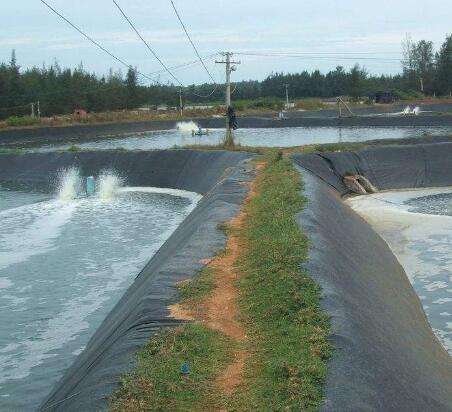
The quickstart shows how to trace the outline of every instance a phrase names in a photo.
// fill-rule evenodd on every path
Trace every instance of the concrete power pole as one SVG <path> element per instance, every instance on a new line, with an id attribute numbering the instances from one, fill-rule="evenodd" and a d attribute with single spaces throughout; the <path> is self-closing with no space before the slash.
<path id="1" fill-rule="evenodd" d="M 225 57 L 225 60 L 220 61 L 216 61 L 217 64 L 225 64 L 226 70 L 226 83 L 225 102 L 227 111 L 231 104 L 231 86 L 230 81 L 231 77 L 231 73 L 237 69 L 234 65 L 242 63 L 239 61 L 231 61 L 231 56 L 232 58 L 233 53 L 229 52 L 224 52 L 220 54 Z M 229 124 L 229 119 L 227 117 L 226 122 L 226 137 L 232 136 L 232 132 Z"/>
<path id="2" fill-rule="evenodd" d="M 183 114 L 183 110 L 182 93 L 182 88 L 179 88 L 179 101 L 180 115 L 182 118 Z"/>
<path id="3" fill-rule="evenodd" d="M 290 108 L 289 107 L 289 95 L 288 91 L 289 85 L 287 84 L 285 84 L 286 94 L 286 109 Z"/>
<path id="4" fill-rule="evenodd" d="M 35 116 L 35 103 L 31 103 L 30 106 L 31 104 L 31 117 L 34 118 Z"/>

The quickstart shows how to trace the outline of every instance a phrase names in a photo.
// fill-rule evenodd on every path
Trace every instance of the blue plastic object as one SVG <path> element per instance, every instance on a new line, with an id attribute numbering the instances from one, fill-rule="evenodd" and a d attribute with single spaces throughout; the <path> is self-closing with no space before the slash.
<path id="1" fill-rule="evenodd" d="M 186 362 L 184 362 L 181 367 L 181 373 L 184 375 L 189 375 L 190 372 L 190 368 L 188 363 Z"/>
<path id="2" fill-rule="evenodd" d="M 93 195 L 95 191 L 95 180 L 93 176 L 90 176 L 86 178 L 86 192 L 88 196 L 91 195 Z"/>

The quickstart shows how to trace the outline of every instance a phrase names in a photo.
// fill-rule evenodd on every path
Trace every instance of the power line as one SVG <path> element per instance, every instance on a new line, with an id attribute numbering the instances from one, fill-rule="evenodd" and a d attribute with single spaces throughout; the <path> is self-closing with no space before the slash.
<path id="1" fill-rule="evenodd" d="M 240 55 L 251 56 L 267 57 L 290 58 L 316 59 L 341 60 L 367 60 L 371 61 L 392 62 L 400 62 L 400 59 L 390 58 L 372 57 L 350 56 L 344 56 L 340 54 L 330 55 L 291 54 L 287 53 L 270 53 L 248 52 L 238 52 L 234 54 Z"/>
<path id="2" fill-rule="evenodd" d="M 177 70 L 188 67 L 192 66 L 199 63 L 199 59 L 196 59 L 186 63 L 184 63 L 170 67 L 171 70 Z M 205 60 L 209 60 L 216 56 L 217 54 L 218 53 L 213 53 L 202 58 Z M 160 69 L 160 70 L 149 73 L 150 75 L 154 75 L 164 73 L 165 71 L 164 69 Z"/>
<path id="3" fill-rule="evenodd" d="M 327 55 L 350 54 L 355 55 L 359 54 L 366 55 L 375 55 L 379 53 L 386 54 L 396 54 L 400 55 L 400 51 L 339 51 L 341 52 L 335 51 L 287 51 L 281 50 L 271 51 L 265 50 L 243 50 L 239 52 L 235 52 L 235 54 L 259 53 L 274 54 L 284 54 L 299 55 L 322 54 Z"/>
<path id="4" fill-rule="evenodd" d="M 128 68 L 132 68 L 132 66 L 120 58 L 116 56 L 95 40 L 83 31 L 49 4 L 44 0 L 40 0 L 45 6 L 63 20 L 93 44 L 114 59 L 120 63 Z M 136 73 L 149 80 L 154 83 L 157 83 L 154 79 L 147 75 L 136 70 Z"/>
<path id="5" fill-rule="evenodd" d="M 158 61 L 162 66 L 170 75 L 180 86 L 184 86 L 183 85 L 179 80 L 171 71 L 159 57 L 156 53 L 150 46 L 137 29 L 133 23 L 125 13 L 123 10 L 116 1 L 117 0 L 112 0 L 115 5 L 137 35 L 146 46 L 147 48 Z"/>
<path id="6" fill-rule="evenodd" d="M 215 85 L 217 83 L 216 82 L 212 75 L 205 64 L 198 51 L 197 48 L 191 38 L 185 25 L 182 20 L 178 11 L 173 1 L 174 0 L 170 0 L 171 4 L 176 15 L 185 33 L 195 52 L 199 60 L 203 66 L 208 75 Z"/>
<path id="7" fill-rule="evenodd" d="M 94 45 L 100 49 L 114 59 L 123 65 L 128 68 L 132 68 L 132 66 L 122 59 L 118 57 L 111 52 L 77 26 L 53 7 L 44 0 L 40 0 L 45 6 L 68 24 Z M 144 39 L 127 16 L 125 14 L 116 2 L 117 1 L 113 0 L 115 4 L 132 27 L 140 38 L 142 40 L 164 68 L 164 71 L 168 72 L 171 76 L 181 87 L 185 87 L 177 78 L 171 71 L 171 69 L 166 66 L 150 47 L 148 43 Z M 136 71 L 137 74 L 149 80 L 155 84 L 159 84 L 156 80 L 149 76 L 137 70 Z M 201 95 L 193 92 L 194 95 L 198 97 L 205 98 L 209 97 L 215 93 L 216 87 L 212 92 L 207 95 Z M 193 63 L 191 61 L 189 64 L 185 64 L 175 67 L 178 68 L 183 67 Z"/>
<path id="8" fill-rule="evenodd" d="M 125 13 L 116 1 L 117 0 L 112 0 L 115 5 L 132 28 L 138 36 L 148 49 L 159 62 L 162 66 L 166 72 L 168 72 L 173 79 L 183 88 L 186 88 L 183 84 L 171 71 L 163 62 L 158 56 L 155 52 L 146 41 L 137 29 L 129 17 Z M 217 84 L 214 89 L 210 93 L 206 95 L 202 95 L 192 92 L 193 95 L 202 98 L 207 98 L 213 95 L 218 87 Z"/>

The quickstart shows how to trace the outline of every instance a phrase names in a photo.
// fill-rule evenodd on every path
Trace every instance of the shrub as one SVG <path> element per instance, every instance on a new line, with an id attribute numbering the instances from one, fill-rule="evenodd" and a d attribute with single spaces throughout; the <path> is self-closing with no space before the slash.
<path id="1" fill-rule="evenodd" d="M 13 116 L 6 119 L 6 124 L 9 126 L 13 127 L 24 126 L 28 126 L 38 124 L 40 123 L 40 119 L 35 117 L 27 116 L 20 117 L 16 116 Z"/>

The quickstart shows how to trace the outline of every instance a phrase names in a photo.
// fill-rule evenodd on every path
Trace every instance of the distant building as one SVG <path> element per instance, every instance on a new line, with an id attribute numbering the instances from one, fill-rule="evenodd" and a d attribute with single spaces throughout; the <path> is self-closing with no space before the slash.
<path id="1" fill-rule="evenodd" d="M 185 108 L 183 109 L 188 110 L 207 110 L 215 108 L 215 106 L 211 105 L 187 105 L 183 107 Z"/>
<path id="2" fill-rule="evenodd" d="M 375 101 L 375 103 L 380 103 L 387 104 L 395 102 L 397 99 L 397 97 L 393 92 L 389 91 L 379 91 L 374 94 L 370 96 L 369 95 L 370 99 Z"/>
<path id="3" fill-rule="evenodd" d="M 75 118 L 82 119 L 87 117 L 87 111 L 83 109 L 75 109 L 73 114 Z"/>
<path id="4" fill-rule="evenodd" d="M 152 111 L 156 110 L 157 108 L 156 104 L 151 106 L 147 106 L 139 107 L 138 110 L 139 111 L 145 112 Z"/>

